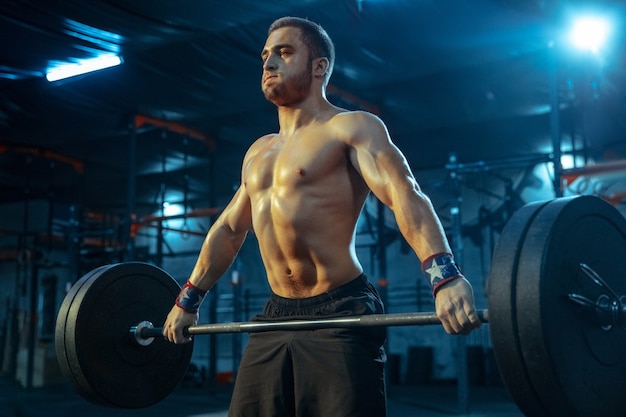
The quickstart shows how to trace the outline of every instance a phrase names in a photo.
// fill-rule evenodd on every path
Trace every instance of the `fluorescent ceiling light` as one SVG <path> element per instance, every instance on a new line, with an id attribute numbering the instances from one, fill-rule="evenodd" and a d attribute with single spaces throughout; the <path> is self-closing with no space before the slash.
<path id="1" fill-rule="evenodd" d="M 121 57 L 113 55 L 108 55 L 88 60 L 84 60 L 78 63 L 68 64 L 64 64 L 49 70 L 46 75 L 46 79 L 51 82 L 79 75 L 118 65 L 123 62 Z"/>

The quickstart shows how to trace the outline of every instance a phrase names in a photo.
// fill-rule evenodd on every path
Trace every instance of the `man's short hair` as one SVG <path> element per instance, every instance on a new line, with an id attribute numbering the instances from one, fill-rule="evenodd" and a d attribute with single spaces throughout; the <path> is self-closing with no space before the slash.
<path id="1" fill-rule="evenodd" d="M 325 30 L 318 24 L 309 20 L 297 17 L 291 17 L 289 16 L 280 18 L 273 22 L 269 27 L 268 34 L 280 28 L 287 27 L 295 27 L 300 29 L 302 34 L 302 40 L 309 50 L 312 59 L 323 57 L 327 58 L 330 63 L 325 75 L 325 85 L 329 80 L 333 70 L 335 58 L 335 50 L 333 42 Z"/>

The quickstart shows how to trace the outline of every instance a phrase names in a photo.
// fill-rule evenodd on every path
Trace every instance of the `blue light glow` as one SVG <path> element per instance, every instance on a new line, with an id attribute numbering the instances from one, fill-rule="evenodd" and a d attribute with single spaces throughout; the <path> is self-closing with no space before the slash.
<path id="1" fill-rule="evenodd" d="M 185 212 L 183 205 L 179 204 L 173 204 L 166 201 L 164 202 L 163 203 L 163 213 L 162 211 L 163 216 L 174 216 L 182 214 Z"/>

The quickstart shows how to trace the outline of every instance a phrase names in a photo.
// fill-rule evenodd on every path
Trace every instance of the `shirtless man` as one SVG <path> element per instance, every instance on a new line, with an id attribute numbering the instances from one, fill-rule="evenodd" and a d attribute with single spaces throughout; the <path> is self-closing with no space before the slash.
<path id="1" fill-rule="evenodd" d="M 163 331 L 165 337 L 176 344 L 190 341 L 181 334 L 184 327 L 196 324 L 198 307 L 204 295 L 226 271 L 235 258 L 249 231 L 253 230 L 257 237 L 271 292 L 270 299 L 258 320 L 265 320 L 383 313 L 383 306 L 374 288 L 367 280 L 355 252 L 355 227 L 366 198 L 370 191 L 393 211 L 401 232 L 421 261 L 434 293 L 436 313 L 449 334 L 465 334 L 481 325 L 475 309 L 472 288 L 453 262 L 450 248 L 430 200 L 422 193 L 404 157 L 391 140 L 384 124 L 378 117 L 363 111 L 349 111 L 333 106 L 324 93 L 334 65 L 334 47 L 326 32 L 316 24 L 299 18 L 282 18 L 271 24 L 261 56 L 263 64 L 262 90 L 266 98 L 277 106 L 280 130 L 255 140 L 244 157 L 241 186 L 208 233 L 189 279 L 168 316 Z M 251 334 L 239 369 L 229 416 L 386 416 L 383 369 L 385 329 L 328 329 L 296 332 L 278 331 Z"/>

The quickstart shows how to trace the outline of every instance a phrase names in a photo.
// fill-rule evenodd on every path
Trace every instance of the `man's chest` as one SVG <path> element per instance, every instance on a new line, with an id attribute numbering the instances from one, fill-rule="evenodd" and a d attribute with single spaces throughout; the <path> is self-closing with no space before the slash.
<path id="1" fill-rule="evenodd" d="M 334 174 L 339 167 L 345 166 L 347 159 L 345 148 L 339 141 L 326 138 L 309 137 L 296 140 L 278 141 L 271 143 L 249 161 L 244 172 L 244 179 L 249 192 L 261 191 L 271 189 L 275 191 L 294 191 L 306 185 L 313 185 L 317 182 L 323 181 Z"/>

